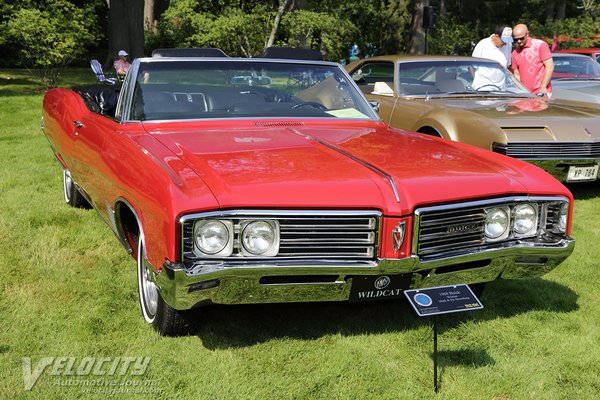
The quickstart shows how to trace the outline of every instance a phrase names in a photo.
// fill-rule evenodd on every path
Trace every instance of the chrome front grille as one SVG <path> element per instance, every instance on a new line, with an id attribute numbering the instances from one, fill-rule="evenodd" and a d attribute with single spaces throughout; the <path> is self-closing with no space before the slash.
<path id="1" fill-rule="evenodd" d="M 515 197 L 471 202 L 459 204 L 420 208 L 415 211 L 415 219 L 413 243 L 413 253 L 425 260 L 443 258 L 473 252 L 483 251 L 487 248 L 501 247 L 510 242 L 555 243 L 565 237 L 564 233 L 557 232 L 560 207 L 568 199 L 545 197 Z M 503 240 L 493 241 L 486 239 L 484 232 L 486 216 L 486 207 L 511 206 L 524 202 L 538 204 L 538 231 L 536 237 L 518 238 L 510 236 Z"/>
<path id="2" fill-rule="evenodd" d="M 239 242 L 239 228 L 241 220 L 268 219 L 279 221 L 280 238 L 278 254 L 270 259 L 357 259 L 374 260 L 377 254 L 380 219 L 381 213 L 372 211 L 317 211 L 279 210 L 273 211 L 241 210 L 218 213 L 197 214 L 184 217 L 181 221 L 182 231 L 182 247 L 183 259 L 196 259 L 200 258 L 194 253 L 194 244 L 193 233 L 195 221 L 203 219 L 229 219 L 233 221 L 235 234 L 234 253 L 226 259 L 242 259 L 250 261 L 261 258 L 255 257 L 243 257 L 241 253 L 241 246 Z"/>
<path id="3" fill-rule="evenodd" d="M 483 208 L 477 207 L 460 210 L 442 211 L 422 214 L 420 219 L 418 249 L 419 254 L 424 255 L 452 250 L 460 249 L 483 244 L 484 240 L 484 232 L 485 212 Z"/>
<path id="4" fill-rule="evenodd" d="M 373 258 L 375 254 L 376 219 L 372 217 L 344 217 L 340 218 L 324 217 L 288 217 L 279 219 L 281 231 L 279 257 L 348 257 Z"/>
<path id="5" fill-rule="evenodd" d="M 568 160 L 569 159 L 600 159 L 600 142 L 535 142 L 533 143 L 508 143 L 506 146 L 506 155 L 516 158 L 525 160 L 546 159 Z"/>

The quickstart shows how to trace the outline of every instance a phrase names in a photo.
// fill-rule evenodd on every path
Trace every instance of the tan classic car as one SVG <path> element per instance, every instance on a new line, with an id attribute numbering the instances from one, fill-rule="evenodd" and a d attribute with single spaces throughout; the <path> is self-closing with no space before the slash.
<path id="1" fill-rule="evenodd" d="M 530 162 L 543 168 L 560 180 L 568 182 L 593 181 L 597 179 L 600 159 L 600 107 L 555 99 L 549 100 L 535 96 L 516 80 L 509 72 L 494 61 L 469 57 L 433 56 L 404 56 L 396 55 L 369 58 L 350 64 L 346 68 L 362 91 L 378 110 L 380 117 L 391 126 L 470 144 Z"/>

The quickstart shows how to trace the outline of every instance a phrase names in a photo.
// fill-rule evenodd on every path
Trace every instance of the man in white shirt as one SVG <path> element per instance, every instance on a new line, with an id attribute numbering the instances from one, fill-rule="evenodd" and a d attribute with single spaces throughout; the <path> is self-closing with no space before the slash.
<path id="1" fill-rule="evenodd" d="M 512 27 L 504 27 L 501 38 L 505 45 L 500 48 L 504 54 L 507 60 L 506 68 L 510 68 L 512 61 L 512 45 L 513 41 L 512 32 Z"/>
<path id="2" fill-rule="evenodd" d="M 490 37 L 480 40 L 476 46 L 472 54 L 473 57 L 486 58 L 497 62 L 505 68 L 507 67 L 507 59 L 501 49 L 505 44 L 501 37 L 505 27 L 503 26 L 498 26 Z M 488 91 L 503 90 L 505 86 L 505 76 L 502 71 L 495 68 L 478 67 L 474 73 L 474 79 L 471 86 L 476 90 Z"/>

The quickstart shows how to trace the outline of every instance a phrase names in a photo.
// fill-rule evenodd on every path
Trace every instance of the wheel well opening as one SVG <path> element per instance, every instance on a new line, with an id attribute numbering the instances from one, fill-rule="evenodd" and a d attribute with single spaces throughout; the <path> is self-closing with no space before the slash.
<path id="1" fill-rule="evenodd" d="M 440 133 L 434 128 L 429 126 L 425 126 L 425 127 L 420 128 L 417 132 L 421 133 L 438 137 L 442 137 Z"/>
<path id="2" fill-rule="evenodd" d="M 137 256 L 138 241 L 140 233 L 140 229 L 137 218 L 131 209 L 123 203 L 119 203 L 116 209 L 121 230 L 124 236 L 124 239 L 128 245 L 131 254 L 135 259 Z"/>

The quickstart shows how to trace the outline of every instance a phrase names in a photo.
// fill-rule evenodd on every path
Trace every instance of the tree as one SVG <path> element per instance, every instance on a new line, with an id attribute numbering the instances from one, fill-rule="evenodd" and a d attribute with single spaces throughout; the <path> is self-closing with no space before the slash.
<path id="1" fill-rule="evenodd" d="M 425 32 L 423 26 L 424 7 L 429 6 L 429 0 L 413 0 L 412 4 L 411 4 L 413 12 L 409 32 L 409 37 L 408 54 L 423 54 L 425 51 Z"/>
<path id="2" fill-rule="evenodd" d="M 169 6 L 171 2 L 168 0 L 144 0 L 144 25 L 147 30 L 154 30 L 156 26 L 160 17 Z"/>
<path id="3" fill-rule="evenodd" d="M 269 36 L 265 45 L 265 49 L 270 47 L 273 45 L 280 23 L 282 17 L 284 13 L 291 1 L 292 0 L 279 0 L 279 7 Z"/>
<path id="4" fill-rule="evenodd" d="M 80 9 L 66 0 L 50 0 L 41 5 L 23 7 L 13 9 L 13 13 L 4 20 L 0 28 L 2 41 L 18 50 L 20 64 L 26 67 L 48 87 L 54 87 L 58 84 L 62 70 L 68 66 L 73 60 L 85 54 L 86 46 L 93 45 L 95 37 L 99 34 L 95 29 L 97 25 L 95 19 L 93 5 L 88 5 Z"/>
<path id="5" fill-rule="evenodd" d="M 109 3 L 108 45 L 108 53 L 104 68 L 112 67 L 112 61 L 116 59 L 116 55 L 120 49 L 126 50 L 132 58 L 144 56 L 144 0 L 107 0 Z"/>
<path id="6" fill-rule="evenodd" d="M 284 37 L 279 41 L 280 45 L 317 49 L 321 51 L 327 60 L 337 61 L 344 57 L 344 43 L 350 43 L 353 37 L 356 37 L 359 33 L 355 25 L 348 19 L 341 19 L 329 13 L 304 10 L 298 10 L 285 15 L 282 25 L 282 30 Z"/>

